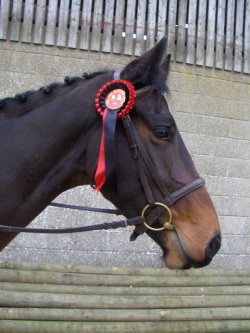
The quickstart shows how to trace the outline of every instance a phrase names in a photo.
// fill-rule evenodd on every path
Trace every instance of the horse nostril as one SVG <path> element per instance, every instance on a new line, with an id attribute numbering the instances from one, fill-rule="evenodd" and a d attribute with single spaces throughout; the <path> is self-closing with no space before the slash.
<path id="1" fill-rule="evenodd" d="M 218 234 L 210 241 L 207 247 L 205 252 L 206 256 L 207 259 L 211 260 L 216 253 L 217 253 L 220 248 L 221 244 L 221 236 L 222 235 Z"/>

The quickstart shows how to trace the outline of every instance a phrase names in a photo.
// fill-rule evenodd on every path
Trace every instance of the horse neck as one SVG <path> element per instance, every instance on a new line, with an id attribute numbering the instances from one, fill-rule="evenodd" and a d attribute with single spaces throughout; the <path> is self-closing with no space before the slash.
<path id="1" fill-rule="evenodd" d="M 53 172 L 59 174 L 62 179 L 62 185 L 58 188 L 62 191 L 78 185 L 85 185 L 90 183 L 90 173 L 95 165 L 99 147 L 100 137 L 101 120 L 94 107 L 95 95 L 99 88 L 107 79 L 104 77 L 107 75 L 101 75 L 92 79 L 79 82 L 64 94 L 59 92 L 54 98 L 49 98 L 48 102 L 41 105 L 30 113 L 30 118 L 38 122 L 40 126 L 46 130 L 45 139 L 42 145 L 45 149 L 44 154 L 53 163 L 47 166 L 49 173 Z M 88 156 L 90 161 L 86 161 L 85 157 L 90 148 L 93 153 Z M 94 158 L 90 158 L 96 153 Z"/>
<path id="2" fill-rule="evenodd" d="M 101 129 L 101 120 L 94 107 L 95 94 L 104 82 L 108 81 L 110 75 L 105 74 L 76 84 L 65 94 L 57 94 L 48 98 L 47 103 L 43 103 L 19 117 L 10 118 L 0 122 L 0 156 L 7 156 L 0 161 L 0 167 L 2 174 L 6 175 L 0 185 L 0 196 L 1 200 L 0 219 L 2 224 L 10 224 L 20 226 L 25 226 L 29 223 L 60 193 L 74 186 L 88 184 L 91 180 L 91 175 L 97 159 L 100 141 Z M 1 244 L 8 244 L 6 235 L 2 237 L 6 240 Z"/>

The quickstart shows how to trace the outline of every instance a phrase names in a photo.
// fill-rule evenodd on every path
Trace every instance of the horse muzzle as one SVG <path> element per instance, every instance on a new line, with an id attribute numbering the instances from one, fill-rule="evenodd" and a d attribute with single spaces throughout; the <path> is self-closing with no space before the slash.
<path id="1" fill-rule="evenodd" d="M 175 248 L 174 251 L 170 244 L 166 249 L 161 246 L 163 250 L 163 256 L 165 264 L 169 268 L 175 269 L 179 269 L 200 268 L 209 265 L 215 255 L 219 251 L 221 244 L 221 235 L 219 234 L 215 235 L 209 242 L 204 252 L 205 253 L 204 258 L 200 261 L 193 259 L 187 252 L 183 247 L 176 231 L 171 234 L 171 242 L 175 244 Z"/>

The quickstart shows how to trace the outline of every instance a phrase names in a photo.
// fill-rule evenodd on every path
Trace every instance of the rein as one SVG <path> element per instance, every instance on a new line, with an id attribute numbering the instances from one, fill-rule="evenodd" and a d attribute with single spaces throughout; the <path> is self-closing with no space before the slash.
<path id="1" fill-rule="evenodd" d="M 144 223 L 145 222 L 143 218 L 141 217 L 136 217 L 130 219 L 110 222 L 93 225 L 85 226 L 82 227 L 66 228 L 51 229 L 47 228 L 28 228 L 8 226 L 4 225 L 0 225 L 0 232 L 18 233 L 22 232 L 23 233 L 33 233 L 54 234 L 77 233 L 90 231 L 105 230 L 121 228 L 124 228 L 128 226 L 138 226 Z"/>
<path id="2" fill-rule="evenodd" d="M 131 119 L 127 110 L 121 118 L 127 139 L 131 152 L 132 157 L 136 164 L 142 185 L 148 204 L 144 207 L 140 216 L 129 219 L 80 227 L 70 228 L 51 229 L 37 228 L 28 228 L 0 225 L 0 232 L 21 233 L 19 232 L 32 233 L 41 233 L 52 234 L 71 233 L 84 232 L 98 230 L 104 230 L 122 228 L 129 226 L 136 226 L 130 238 L 131 241 L 135 240 L 138 236 L 142 234 L 148 229 L 153 231 L 174 230 L 172 223 L 172 214 L 169 207 L 184 196 L 204 185 L 205 181 L 200 177 L 184 185 L 173 192 L 170 193 L 168 189 L 164 184 L 163 180 L 158 173 L 156 168 L 152 162 L 148 153 L 143 144 Z M 119 210 L 115 209 L 103 209 L 72 205 L 68 205 L 60 203 L 52 202 L 49 206 L 59 207 L 72 209 L 81 210 L 111 214 L 120 215 Z M 160 202 L 156 202 L 149 180 L 153 180 L 164 199 Z M 153 223 L 166 211 L 169 219 L 163 223 L 162 227 L 156 228 L 152 227 Z M 152 91 L 156 88 L 152 86 L 146 86 L 135 91 L 136 97 Z M 114 79 L 119 81 L 120 77 L 120 72 L 114 72 Z M 98 112 L 101 113 L 102 104 L 100 104 Z M 97 96 L 101 98 L 101 91 Z"/>

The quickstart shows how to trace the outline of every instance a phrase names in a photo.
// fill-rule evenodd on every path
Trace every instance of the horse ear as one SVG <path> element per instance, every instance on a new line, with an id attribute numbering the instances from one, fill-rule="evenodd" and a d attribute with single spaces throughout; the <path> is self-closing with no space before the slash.
<path id="1" fill-rule="evenodd" d="M 165 78 L 167 78 L 169 73 L 170 68 L 171 54 L 168 54 L 163 62 L 161 66 L 163 74 L 164 74 Z"/>
<path id="2" fill-rule="evenodd" d="M 167 41 L 167 37 L 164 37 L 155 47 L 150 50 L 140 57 L 136 59 L 130 63 L 125 67 L 121 73 L 122 78 L 130 81 L 134 84 L 138 84 L 145 85 L 152 83 L 152 78 L 160 74 L 161 68 L 161 63 L 166 49 Z"/>

